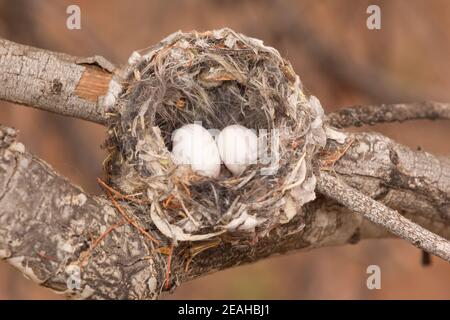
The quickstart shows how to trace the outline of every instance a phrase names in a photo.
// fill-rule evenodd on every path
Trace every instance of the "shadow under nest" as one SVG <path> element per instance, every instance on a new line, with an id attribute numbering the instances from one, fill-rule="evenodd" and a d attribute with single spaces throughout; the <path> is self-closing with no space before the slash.
<path id="1" fill-rule="evenodd" d="M 108 137 L 106 146 L 110 152 L 105 162 L 105 168 L 110 184 L 125 194 L 133 194 L 147 201 L 134 203 L 148 219 L 157 238 L 167 243 L 177 243 L 181 241 L 199 241 L 211 238 L 223 238 L 224 234 L 234 237 L 264 237 L 274 226 L 290 221 L 296 214 L 302 214 L 302 205 L 316 198 L 314 191 L 316 182 L 312 160 L 318 149 L 325 144 L 326 137 L 323 127 L 323 111 L 317 98 L 305 96 L 299 77 L 294 72 L 291 65 L 273 48 L 265 46 L 261 41 L 236 33 L 231 28 L 205 32 L 174 33 L 154 46 L 135 53 L 130 57 L 120 95 L 110 111 Z M 175 164 L 170 153 L 172 132 L 180 127 L 199 121 L 207 129 L 222 129 L 235 123 L 257 131 L 267 142 L 266 156 L 270 161 L 261 161 L 248 167 L 240 176 L 232 176 L 223 165 L 218 179 L 199 176 L 188 167 Z"/>

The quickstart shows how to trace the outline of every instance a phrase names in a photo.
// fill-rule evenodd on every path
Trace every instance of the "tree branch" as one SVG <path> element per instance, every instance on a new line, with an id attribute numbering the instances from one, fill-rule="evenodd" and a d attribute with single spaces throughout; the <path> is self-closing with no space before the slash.
<path id="1" fill-rule="evenodd" d="M 297 215 L 288 223 L 277 227 L 262 239 L 236 239 L 233 245 L 220 239 L 212 242 L 196 243 L 174 248 L 171 258 L 171 272 L 167 271 L 169 247 L 158 247 L 141 233 L 136 231 L 136 225 L 143 230 L 155 230 L 147 213 L 127 202 L 110 202 L 107 198 L 90 196 L 53 171 L 47 164 L 28 153 L 16 139 L 14 130 L 0 127 L 0 257 L 20 270 L 35 282 L 66 294 L 84 298 L 157 298 L 162 290 L 173 288 L 185 281 L 212 272 L 234 266 L 256 261 L 274 254 L 356 242 L 360 239 L 366 239 L 392 236 L 386 230 L 339 204 L 343 204 L 358 212 L 363 212 L 359 206 L 347 203 L 345 192 L 356 189 L 372 204 L 374 199 L 399 212 L 406 218 L 444 238 L 450 239 L 450 160 L 411 150 L 381 135 L 372 133 L 346 134 L 353 142 L 328 169 L 336 173 L 338 179 L 355 189 L 347 189 L 334 185 L 336 189 L 324 189 L 334 200 L 322 195 L 302 208 L 302 214 Z M 112 67 L 99 58 L 81 59 L 20 45 L 0 39 L 0 99 L 24 104 L 48 111 L 105 124 L 104 98 L 113 78 Z M 431 116 L 420 105 L 409 107 L 405 105 L 403 114 Z M 329 141 L 323 154 L 332 154 L 344 147 L 340 144 Z M 117 209 L 118 205 L 136 224 L 126 223 Z M 378 205 L 378 210 L 391 215 L 393 210 Z M 446 115 L 446 104 L 441 104 L 439 116 Z M 437 254 L 445 256 L 447 248 L 443 246 Z M 425 248 L 430 251 L 436 250 L 426 241 Z M 374 113 L 381 113 L 376 107 Z"/>
<path id="2" fill-rule="evenodd" d="M 82 119 L 102 124 L 105 124 L 105 112 L 102 101 L 108 90 L 115 67 L 103 58 L 98 56 L 90 58 L 80 58 L 14 43 L 7 40 L 0 39 L 0 99 L 29 106 L 63 115 Z"/>
<path id="3" fill-rule="evenodd" d="M 386 228 L 395 235 L 406 240 L 421 249 L 440 257 L 450 263 L 450 242 L 443 238 L 410 221 L 401 215 L 396 211 L 387 207 L 380 202 L 376 201 L 353 188 L 341 182 L 330 174 L 323 172 L 319 179 L 318 190 L 353 211 L 363 215 L 368 219 L 378 225 Z"/>
<path id="4" fill-rule="evenodd" d="M 18 44 L 7 40 L 0 39 L 0 99 L 33 107 L 66 116 L 79 118 L 105 125 L 106 120 L 104 100 L 113 77 L 118 75 L 114 73 L 115 67 L 103 58 L 98 56 L 87 58 L 81 58 Z M 396 104 L 365 106 L 355 106 L 343 109 L 328 115 L 330 125 L 340 128 L 344 128 L 352 126 L 370 125 L 381 122 L 398 122 L 416 119 L 450 119 L 450 104 L 435 102 L 421 102 L 423 103 Z"/>
<path id="5" fill-rule="evenodd" d="M 430 102 L 424 102 L 405 104 L 388 104 L 364 106 L 354 106 L 338 110 L 338 111 L 328 114 L 328 120 L 330 125 L 339 128 L 345 128 L 354 126 L 358 127 L 364 125 L 373 125 L 377 123 L 394 122 L 401 122 L 409 120 L 413 120 L 426 119 L 430 120 L 443 119 L 450 119 L 450 104 L 446 103 L 434 102 L 428 101 Z"/>
<path id="6" fill-rule="evenodd" d="M 272 10 L 278 10 L 278 14 L 284 17 L 281 22 L 277 19 L 273 19 L 272 28 L 276 38 L 286 39 L 293 44 L 298 44 L 298 49 L 303 50 L 311 57 L 310 61 L 317 64 L 321 68 L 328 78 L 331 77 L 337 82 L 346 84 L 377 101 L 387 101 L 391 102 L 404 101 L 414 101 L 420 99 L 420 93 L 416 90 L 412 90 L 398 79 L 372 66 L 360 64 L 355 61 L 336 46 L 331 45 L 332 42 L 321 39 L 320 35 L 312 26 L 308 21 L 309 16 L 304 13 L 308 12 L 307 4 L 300 10 L 296 11 L 284 1 L 271 2 L 273 7 Z M 278 15 L 270 15 L 275 18 Z"/>
<path id="7" fill-rule="evenodd" d="M 120 221 L 121 217 L 107 200 L 101 197 L 92 197 L 56 173 L 46 163 L 27 152 L 22 144 L 16 141 L 15 130 L 0 126 L 0 258 L 18 269 L 34 282 L 70 296 L 98 299 L 103 298 L 141 299 L 154 297 L 155 291 L 146 290 L 148 280 L 158 276 L 156 267 L 163 268 L 152 261 L 152 246 L 128 224 L 120 225 L 102 238 L 104 231 Z M 96 247 L 96 239 L 101 239 Z"/>
<path id="8" fill-rule="evenodd" d="M 167 258 L 163 253 L 165 248 L 154 248 L 152 242 L 127 223 L 120 225 L 121 216 L 107 199 L 100 197 L 91 197 L 54 172 L 47 164 L 28 153 L 21 144 L 16 141 L 14 130 L 1 127 L 0 135 L 0 257 L 17 268 L 37 283 L 68 295 L 85 298 L 138 299 L 158 297 L 161 290 L 165 290 Z M 425 168 L 435 166 L 437 159 L 431 155 L 420 157 L 418 153 L 396 144 L 387 138 L 376 134 L 358 134 L 353 136 L 354 142 L 345 155 L 335 163 L 334 170 L 342 181 L 400 211 L 409 219 L 444 237 L 450 237 L 450 163 L 442 162 L 440 166 L 441 177 L 433 176 Z M 306 250 L 314 248 L 355 243 L 360 239 L 365 239 L 391 236 L 385 230 L 327 198 L 321 196 L 302 208 L 304 213 L 297 216 L 289 223 L 272 230 L 268 236 L 257 241 L 240 239 L 233 246 L 229 242 L 201 243 L 207 250 L 201 251 L 197 245 L 174 251 L 169 285 L 172 289 L 185 281 L 219 270 L 256 261 L 272 255 L 294 250 Z M 124 201 L 121 205 L 127 213 L 143 227 L 152 230 L 153 226 L 146 215 Z M 415 175 L 422 177 L 419 190 L 411 183 L 391 185 L 392 177 L 404 176 L 401 180 L 413 179 Z M 73 278 L 74 265 L 80 267 L 80 289 L 69 290 L 67 285 Z M 418 166 L 411 169 L 412 160 Z M 442 204 L 436 206 L 437 198 Z"/>

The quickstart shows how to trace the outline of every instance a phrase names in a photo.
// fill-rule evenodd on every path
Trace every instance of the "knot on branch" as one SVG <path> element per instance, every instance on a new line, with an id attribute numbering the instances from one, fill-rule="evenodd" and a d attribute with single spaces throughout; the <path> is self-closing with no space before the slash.
<path id="1" fill-rule="evenodd" d="M 14 153 L 25 153 L 25 148 L 23 144 L 17 141 L 17 132 L 15 129 L 0 125 L 0 145 L 1 155 L 7 160 L 14 156 Z"/>
<path id="2" fill-rule="evenodd" d="M 175 33 L 149 49 L 133 53 L 126 71 L 126 78 L 119 97 L 110 111 L 108 147 L 110 151 L 106 165 L 106 170 L 114 186 L 124 193 L 142 195 L 141 202 L 136 204 L 143 213 L 150 213 L 151 219 L 161 234 L 172 241 L 199 241 L 225 234 L 235 237 L 262 237 L 279 224 L 288 222 L 301 211 L 302 206 L 315 198 L 316 179 L 312 160 L 318 149 L 326 143 L 326 137 L 323 122 L 324 114 L 318 98 L 305 96 L 299 76 L 295 74 L 290 63 L 282 58 L 277 50 L 264 45 L 261 41 L 236 33 L 228 28 L 204 33 Z M 183 126 L 198 122 L 207 129 L 219 131 L 231 125 L 240 125 L 253 130 L 259 137 L 259 159 L 235 177 L 222 166 L 219 176 L 214 178 L 199 175 L 188 166 L 178 165 L 171 154 L 173 132 Z"/>
<path id="3" fill-rule="evenodd" d="M 0 147 L 1 149 L 8 148 L 11 144 L 15 142 L 17 138 L 17 131 L 11 128 L 1 125 L 0 126 Z"/>

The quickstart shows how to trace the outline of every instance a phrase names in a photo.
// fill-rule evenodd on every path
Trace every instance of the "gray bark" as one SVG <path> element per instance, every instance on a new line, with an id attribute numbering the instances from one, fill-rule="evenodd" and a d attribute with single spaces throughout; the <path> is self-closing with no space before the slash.
<path id="1" fill-rule="evenodd" d="M 314 248 L 355 243 L 362 239 L 393 237 L 386 229 L 376 225 L 330 198 L 322 195 L 302 208 L 303 212 L 287 224 L 279 226 L 263 239 L 237 239 L 232 246 L 229 242 L 201 243 L 201 247 L 187 244 L 174 249 L 167 278 L 168 248 L 160 248 L 124 220 L 109 199 L 89 195 L 56 173 L 46 163 L 30 154 L 17 140 L 14 129 L 0 127 L 0 258 L 11 264 L 37 283 L 74 297 L 95 299 L 108 298 L 157 298 L 162 290 L 171 290 L 185 281 L 213 272 L 242 264 L 254 262 L 269 256 L 295 250 L 309 250 Z M 445 238 L 450 239 L 450 160 L 437 157 L 425 152 L 411 150 L 379 134 L 371 133 L 349 134 L 354 140 L 347 151 L 329 168 L 338 181 L 345 183 L 365 195 L 401 213 L 404 217 Z M 15 44 L 4 40 L 0 42 L 0 99 L 16 102 L 58 113 L 104 124 L 105 113 L 100 102 L 112 77 L 112 68 L 98 59 L 84 60 Z M 118 201 L 129 216 L 145 229 L 153 228 L 147 213 L 141 212 L 130 203 Z M 346 198 L 345 190 L 336 190 L 339 202 Z M 324 152 L 334 153 L 336 145 L 329 143 Z M 80 268 L 80 283 L 77 282 L 77 268 Z"/>
<path id="2" fill-rule="evenodd" d="M 371 125 L 378 123 L 397 122 L 401 122 L 409 120 L 415 120 L 426 119 L 430 120 L 443 119 L 450 119 L 450 104 L 437 102 L 422 102 L 420 103 L 398 104 L 388 104 L 365 106 L 355 106 L 341 109 L 328 115 L 329 124 L 338 128 L 345 128 L 354 126 Z"/>
<path id="3" fill-rule="evenodd" d="M 406 240 L 412 244 L 449 262 L 450 262 L 450 242 L 406 218 L 396 211 L 369 197 L 356 189 L 349 186 L 326 172 L 322 172 L 319 179 L 318 190 L 335 200 L 347 208 L 362 215 L 373 223 L 385 228 L 395 235 Z"/>
<path id="4" fill-rule="evenodd" d="M 35 48 L 0 39 L 0 99 L 68 116 L 96 122 L 101 124 L 105 123 L 105 112 L 100 101 L 106 93 L 110 81 L 113 75 L 114 67 L 102 57 L 94 57 L 85 59 Z"/>
<path id="5" fill-rule="evenodd" d="M 28 153 L 21 144 L 16 141 L 14 130 L 3 127 L 0 132 L 0 257 L 17 268 L 37 283 L 72 296 L 95 299 L 104 298 L 157 298 L 162 290 L 166 290 L 165 279 L 167 256 L 156 253 L 153 243 L 126 223 L 111 231 L 93 248 L 95 242 L 107 229 L 121 221 L 121 217 L 108 200 L 102 197 L 92 197 L 53 171 L 47 164 Z M 407 218 L 446 238 L 450 238 L 450 161 L 439 159 L 429 154 L 410 150 L 381 135 L 363 133 L 354 136 L 355 141 L 347 152 L 334 166 L 336 177 L 357 188 L 362 192 L 400 211 Z M 326 197 L 319 196 L 316 200 L 304 207 L 304 213 L 294 218 L 291 222 L 272 231 L 269 236 L 256 242 L 241 240 L 234 244 L 220 243 L 196 255 L 186 271 L 187 256 L 175 250 L 172 261 L 169 288 L 173 288 L 185 281 L 226 268 L 256 261 L 272 255 L 294 250 L 307 250 L 320 247 L 356 243 L 360 239 L 391 237 L 388 232 Z M 81 282 L 78 290 L 67 290 L 67 282 L 70 278 L 71 264 L 82 267 L 80 274 Z M 123 202 L 122 204 L 129 214 L 145 228 L 153 228 L 145 215 Z M 195 248 L 191 247 L 185 250 L 194 252 Z M 437 165 L 439 174 L 434 169 Z"/>

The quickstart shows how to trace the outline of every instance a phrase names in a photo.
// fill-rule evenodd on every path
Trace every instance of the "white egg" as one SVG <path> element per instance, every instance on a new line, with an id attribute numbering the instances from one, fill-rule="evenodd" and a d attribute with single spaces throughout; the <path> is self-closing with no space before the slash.
<path id="1" fill-rule="evenodd" d="M 174 131 L 172 137 L 173 146 L 172 151 L 174 162 L 179 165 L 190 165 L 193 171 L 201 175 L 213 178 L 219 177 L 221 162 L 219 152 L 213 136 L 204 128 L 200 125 L 196 124 L 188 124 Z"/>
<path id="2" fill-rule="evenodd" d="M 230 125 L 222 130 L 216 139 L 222 161 L 229 170 L 235 175 L 239 175 L 244 172 L 248 165 L 256 163 L 257 159 L 257 148 L 258 140 L 256 134 L 251 130 L 240 125 Z"/>

